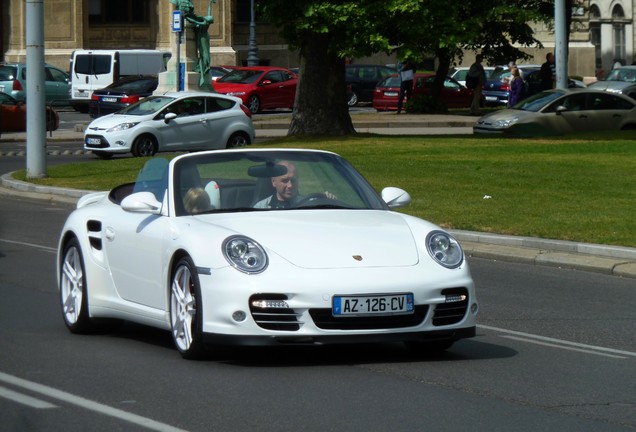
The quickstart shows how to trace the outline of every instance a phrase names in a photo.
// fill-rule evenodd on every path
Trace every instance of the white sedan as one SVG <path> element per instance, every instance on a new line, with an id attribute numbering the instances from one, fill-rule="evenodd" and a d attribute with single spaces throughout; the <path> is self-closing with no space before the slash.
<path id="1" fill-rule="evenodd" d="M 146 98 L 115 113 L 98 118 L 90 123 L 84 134 L 84 148 L 91 151 L 100 158 L 109 158 L 116 154 L 131 153 L 135 156 L 153 156 L 156 152 L 204 150 L 238 147 L 250 144 L 254 141 L 255 134 L 250 111 L 238 98 L 214 93 L 194 92 L 176 92 Z"/>
<path id="2" fill-rule="evenodd" d="M 474 284 L 461 246 L 451 235 L 429 222 L 392 210 L 410 204 L 410 195 L 397 187 L 385 187 L 380 196 L 345 159 L 331 152 L 293 149 L 235 149 L 185 154 L 168 161 L 157 157 L 148 161 L 135 182 L 83 197 L 64 225 L 59 242 L 57 276 L 64 322 L 72 333 L 91 332 L 106 319 L 127 320 L 171 331 L 175 346 L 184 358 L 200 357 L 209 346 L 232 345 L 293 345 L 398 341 L 416 349 L 435 350 L 446 349 L 459 339 L 474 337 L 478 307 Z"/>

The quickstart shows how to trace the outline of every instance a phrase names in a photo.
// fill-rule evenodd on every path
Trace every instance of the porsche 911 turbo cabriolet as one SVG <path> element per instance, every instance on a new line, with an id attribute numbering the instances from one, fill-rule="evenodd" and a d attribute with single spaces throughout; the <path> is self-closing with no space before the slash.
<path id="1" fill-rule="evenodd" d="M 450 234 L 429 222 L 392 210 L 410 204 L 409 193 L 395 187 L 384 188 L 380 195 L 342 156 L 326 151 L 291 149 L 234 149 L 183 154 L 169 161 L 159 158 L 149 159 L 134 183 L 121 185 L 108 192 L 96 192 L 82 197 L 62 228 L 57 259 L 58 279 L 62 316 L 71 333 L 91 333 L 103 320 L 132 321 L 170 331 L 177 349 L 184 358 L 199 358 L 209 347 L 378 342 L 397 341 L 419 350 L 445 350 L 457 340 L 474 336 L 478 309 L 474 284 L 461 246 Z"/>

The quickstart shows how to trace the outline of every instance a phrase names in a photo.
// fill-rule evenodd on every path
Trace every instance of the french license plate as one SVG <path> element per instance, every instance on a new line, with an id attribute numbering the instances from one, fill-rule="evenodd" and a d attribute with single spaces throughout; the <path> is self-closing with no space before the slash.
<path id="1" fill-rule="evenodd" d="M 100 145 L 101 143 L 101 139 L 99 138 L 86 138 L 86 144 L 91 145 Z"/>
<path id="2" fill-rule="evenodd" d="M 399 95 L 398 92 L 384 92 L 385 96 L 390 97 L 397 97 Z"/>
<path id="3" fill-rule="evenodd" d="M 406 293 L 402 294 L 369 296 L 334 296 L 333 300 L 332 311 L 333 316 L 385 315 L 400 314 L 409 314 L 414 312 L 414 302 L 412 293 Z"/>
<path id="4" fill-rule="evenodd" d="M 486 101 L 497 101 L 497 97 L 487 96 L 485 98 Z"/>
<path id="5" fill-rule="evenodd" d="M 103 97 L 102 100 L 104 102 L 115 102 L 118 100 L 114 97 Z"/>

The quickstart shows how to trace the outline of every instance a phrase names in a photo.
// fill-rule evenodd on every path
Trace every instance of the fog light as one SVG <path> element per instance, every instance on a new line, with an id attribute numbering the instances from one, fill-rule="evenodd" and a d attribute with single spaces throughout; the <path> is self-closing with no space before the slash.
<path id="1" fill-rule="evenodd" d="M 271 308 L 284 309 L 289 308 L 288 304 L 285 301 L 281 300 L 255 300 L 251 302 L 252 307 L 259 308 Z"/>
<path id="2" fill-rule="evenodd" d="M 446 295 L 445 302 L 445 303 L 460 302 L 464 301 L 467 299 L 467 295 L 463 294 L 454 294 L 452 295 Z"/>
<path id="3" fill-rule="evenodd" d="M 246 318 L 246 313 L 242 311 L 236 311 L 232 314 L 232 318 L 237 322 L 243 322 Z"/>
<path id="4" fill-rule="evenodd" d="M 476 314 L 478 310 L 478 305 L 477 303 L 473 303 L 471 306 L 470 311 L 471 309 L 471 313 Z"/>

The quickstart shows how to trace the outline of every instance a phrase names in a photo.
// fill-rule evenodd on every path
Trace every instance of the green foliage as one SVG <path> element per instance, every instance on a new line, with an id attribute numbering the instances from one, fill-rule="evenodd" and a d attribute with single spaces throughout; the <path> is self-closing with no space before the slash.
<path id="1" fill-rule="evenodd" d="M 416 95 L 409 100 L 406 104 L 406 111 L 410 113 L 417 114 L 444 114 L 448 112 L 447 106 L 440 100 L 427 95 Z"/>

